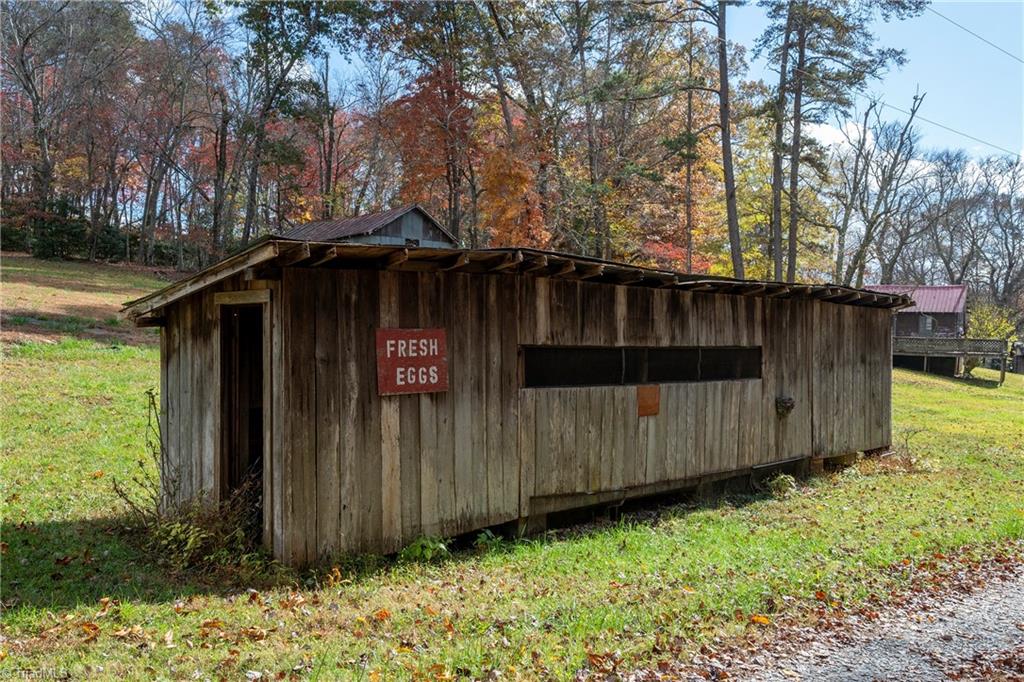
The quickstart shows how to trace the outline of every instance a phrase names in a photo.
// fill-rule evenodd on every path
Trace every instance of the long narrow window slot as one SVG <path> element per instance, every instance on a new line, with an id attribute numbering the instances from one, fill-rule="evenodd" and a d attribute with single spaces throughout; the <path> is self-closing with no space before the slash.
<path id="1" fill-rule="evenodd" d="M 619 348 L 597 347 L 523 346 L 523 385 L 528 388 L 551 387 L 599 386 L 756 379 L 761 377 L 761 347 L 625 347 Z"/>

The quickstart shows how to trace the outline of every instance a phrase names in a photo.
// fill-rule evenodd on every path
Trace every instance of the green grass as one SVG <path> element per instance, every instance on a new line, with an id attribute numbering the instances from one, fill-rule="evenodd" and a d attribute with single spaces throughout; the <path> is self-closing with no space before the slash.
<path id="1" fill-rule="evenodd" d="M 567 678 L 588 664 L 588 653 L 620 652 L 624 669 L 687 653 L 713 638 L 765 627 L 749 621 L 757 613 L 774 621 L 806 617 L 817 608 L 816 591 L 825 591 L 830 607 L 851 609 L 908 584 L 921 565 L 966 546 L 976 556 L 994 552 L 1003 541 L 1024 538 L 1024 377 L 1011 374 L 1001 388 L 897 370 L 894 389 L 896 432 L 909 435 L 916 462 L 863 463 L 838 475 L 811 479 L 788 497 L 730 496 L 701 506 L 680 504 L 647 514 L 527 541 L 495 543 L 485 552 L 462 551 L 440 564 L 395 563 L 371 558 L 341 564 L 341 581 L 285 572 L 251 587 L 219 576 L 175 573 L 118 530 L 122 514 L 109 482 L 129 475 L 143 449 L 146 412 L 145 390 L 158 384 L 158 356 L 152 347 L 111 347 L 70 338 L 60 342 L 5 347 L 0 398 L 0 495 L 3 513 L 2 598 L 4 603 L 1 675 L 21 668 L 66 670 L 77 676 L 178 678 L 196 672 L 239 679 L 247 670 L 286 671 L 316 679 L 481 676 L 493 667 L 509 678 Z M 104 614 L 100 599 L 113 599 Z M 986 381 L 995 374 L 977 370 Z"/>

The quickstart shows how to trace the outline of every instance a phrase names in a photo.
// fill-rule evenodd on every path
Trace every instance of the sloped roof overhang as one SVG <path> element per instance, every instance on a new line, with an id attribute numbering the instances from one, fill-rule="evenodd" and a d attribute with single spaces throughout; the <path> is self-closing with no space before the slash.
<path id="1" fill-rule="evenodd" d="M 900 309 L 913 304 L 907 295 L 882 293 L 830 284 L 808 284 L 738 279 L 689 274 L 564 253 L 526 248 L 456 249 L 370 245 L 355 243 L 315 242 L 269 237 L 188 277 L 141 298 L 126 303 L 122 311 L 136 321 L 156 314 L 165 306 L 251 268 L 296 267 L 356 268 L 424 272 L 442 271 L 474 273 L 516 273 L 524 275 L 632 286 L 666 288 L 695 292 L 794 299 L 815 299 L 839 304 L 891 309 Z"/>

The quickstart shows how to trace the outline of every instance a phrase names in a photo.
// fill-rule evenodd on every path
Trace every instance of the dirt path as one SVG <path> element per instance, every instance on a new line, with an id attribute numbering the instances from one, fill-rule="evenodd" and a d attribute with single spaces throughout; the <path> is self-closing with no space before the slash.
<path id="1" fill-rule="evenodd" d="M 881 615 L 878 620 L 847 632 L 809 642 L 799 651 L 780 658 L 765 656 L 769 660 L 753 661 L 752 671 L 737 671 L 733 678 L 764 682 L 786 682 L 794 680 L 839 681 L 977 679 L 994 680 L 1024 680 L 1024 570 L 1004 579 L 997 579 L 972 593 L 946 595 L 918 611 L 908 612 L 903 609 Z"/>
<path id="2" fill-rule="evenodd" d="M 631 682 L 660 682 L 664 680 L 740 680 L 750 682 L 841 682 L 974 680 L 1024 682 L 1024 565 L 1016 557 L 972 565 L 945 577 L 936 588 L 913 591 L 877 611 L 866 609 L 815 626 L 783 625 L 769 635 L 705 650 L 691 660 L 655 670 L 640 670 L 625 678 Z"/>

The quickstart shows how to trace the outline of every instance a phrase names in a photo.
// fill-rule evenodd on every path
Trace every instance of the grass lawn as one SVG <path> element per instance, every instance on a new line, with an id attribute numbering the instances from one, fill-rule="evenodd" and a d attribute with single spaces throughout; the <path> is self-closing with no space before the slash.
<path id="1" fill-rule="evenodd" d="M 530 540 L 498 543 L 485 551 L 467 550 L 438 565 L 364 560 L 359 571 L 296 575 L 284 570 L 249 586 L 221 575 L 176 574 L 156 558 L 142 554 L 118 529 L 121 512 L 110 479 L 128 477 L 143 449 L 146 408 L 144 391 L 158 384 L 158 353 L 151 345 L 114 345 L 70 337 L 61 341 L 5 344 L 0 399 L 0 494 L 2 517 L 0 677 L 17 669 L 67 670 L 71 675 L 127 678 L 242 677 L 249 671 L 324 679 L 479 678 L 496 669 L 507 678 L 566 678 L 587 667 L 627 669 L 686 654 L 715 637 L 769 629 L 783 620 L 809 618 L 820 609 L 853 609 L 910 584 L 923 566 L 939 564 L 956 549 L 983 556 L 1024 534 L 1024 376 L 1009 375 L 1003 388 L 992 387 L 993 373 L 978 369 L 979 381 L 966 382 L 903 371 L 895 372 L 894 406 L 897 434 L 907 434 L 915 460 L 864 462 L 837 475 L 811 479 L 783 500 L 764 495 L 732 496 L 701 505 L 686 504 Z"/>
<path id="2" fill-rule="evenodd" d="M 98 341 L 112 341 L 120 343 L 158 343 L 159 336 L 154 329 L 134 329 L 117 313 L 124 302 L 141 296 L 168 283 L 170 273 L 160 273 L 156 269 L 131 266 L 37 260 L 24 254 L 4 253 L 0 264 L 2 271 L 2 329 L 0 339 L 7 342 L 46 341 L 65 334 Z"/>

